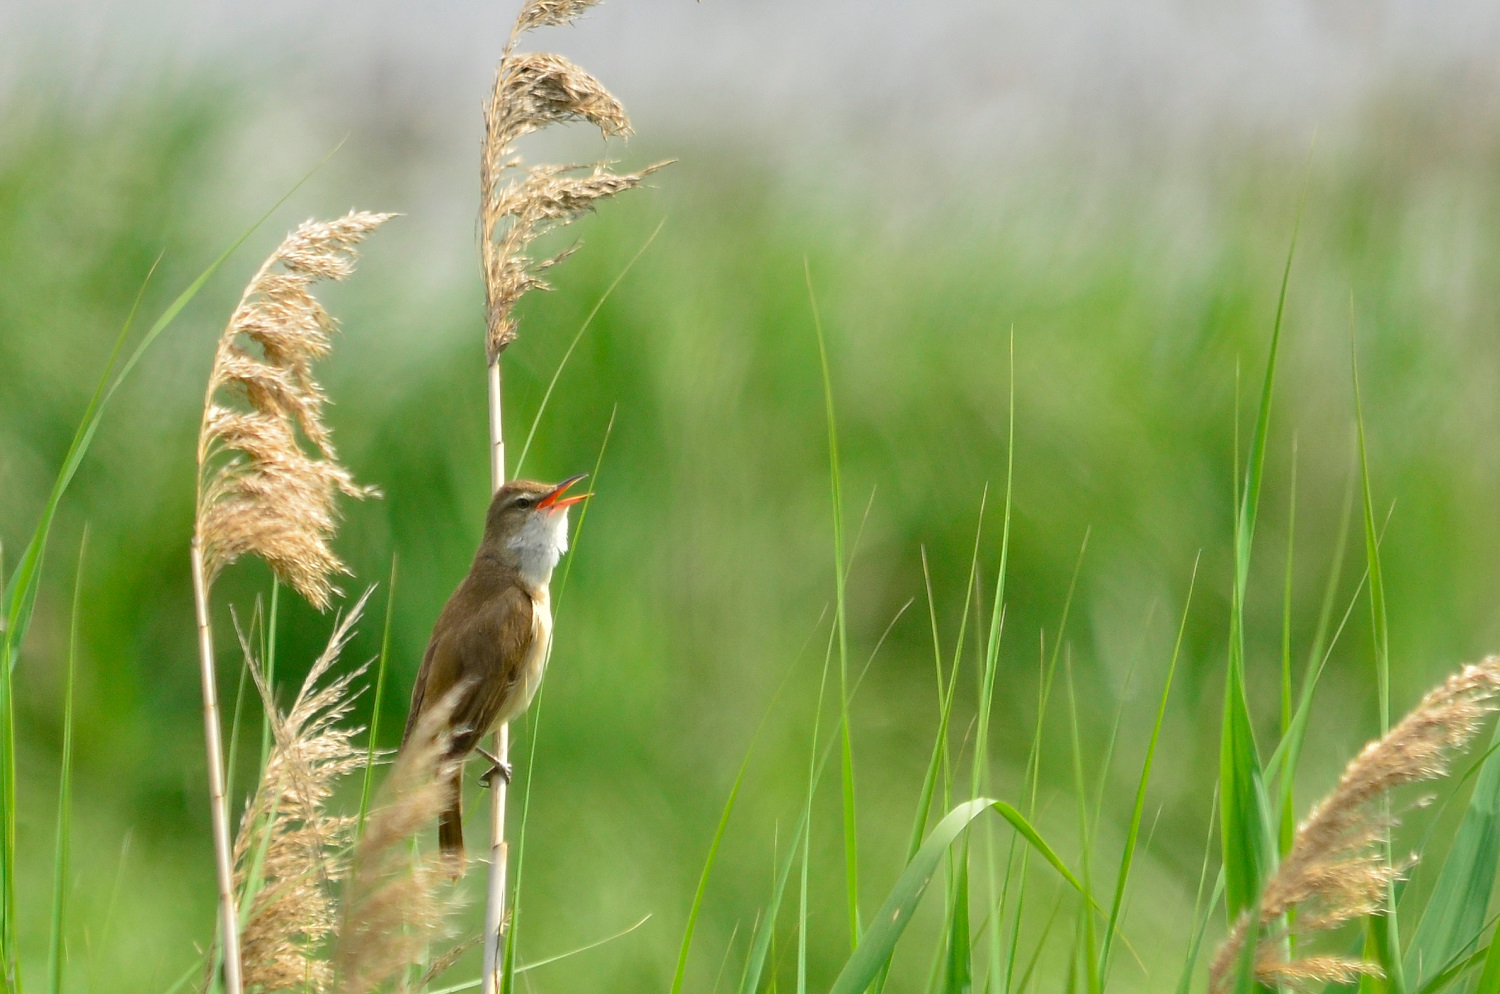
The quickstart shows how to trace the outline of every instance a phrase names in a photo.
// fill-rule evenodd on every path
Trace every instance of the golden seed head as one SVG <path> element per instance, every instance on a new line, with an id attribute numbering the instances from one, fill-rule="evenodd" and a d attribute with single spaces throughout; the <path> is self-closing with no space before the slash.
<path id="1" fill-rule="evenodd" d="M 262 557 L 281 579 L 322 610 L 334 592 L 330 576 L 348 571 L 328 545 L 336 525 L 335 494 L 364 498 L 376 491 L 358 486 L 338 460 L 322 415 L 326 398 L 312 373 L 312 362 L 329 352 L 336 323 L 310 292 L 318 280 L 341 280 L 354 270 L 357 242 L 393 215 L 353 212 L 331 222 L 306 221 L 285 239 L 250 281 L 220 340 L 210 377 L 198 447 L 199 487 L 195 532 L 210 584 L 220 570 L 247 553 Z M 298 432 L 316 452 L 310 456 L 298 439 Z"/>
<path id="2" fill-rule="evenodd" d="M 1435 689 L 1383 737 L 1370 743 L 1349 763 L 1334 790 L 1322 799 L 1298 827 L 1290 850 L 1260 894 L 1258 922 L 1253 925 L 1244 913 L 1216 953 L 1210 969 L 1210 991 L 1222 991 L 1230 981 L 1246 941 L 1258 941 L 1261 928 L 1277 921 L 1294 906 L 1300 906 L 1295 928 L 1299 935 L 1325 931 L 1383 909 L 1390 885 L 1406 871 L 1415 859 L 1389 860 L 1377 847 L 1394 820 L 1375 805 L 1394 788 L 1447 776 L 1452 753 L 1473 738 L 1485 717 L 1500 707 L 1493 698 L 1500 692 L 1500 655 L 1463 668 Z M 1360 974 L 1379 975 L 1379 966 L 1362 960 L 1312 955 L 1285 961 L 1273 950 L 1281 944 L 1267 943 L 1256 955 L 1256 979 L 1293 986 L 1349 980 Z"/>

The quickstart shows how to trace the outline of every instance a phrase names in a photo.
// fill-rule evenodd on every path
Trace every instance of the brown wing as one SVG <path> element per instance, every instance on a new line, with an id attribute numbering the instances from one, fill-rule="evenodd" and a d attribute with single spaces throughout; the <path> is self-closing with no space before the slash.
<path id="1" fill-rule="evenodd" d="M 518 691 L 524 662 L 534 638 L 533 603 L 529 595 L 518 586 L 511 585 L 498 596 L 487 599 L 479 610 L 444 645 L 458 661 L 458 680 L 469 688 L 461 694 L 452 719 L 455 731 L 454 752 L 468 753 L 493 727 L 506 705 Z"/>
<path id="2" fill-rule="evenodd" d="M 461 687 L 450 725 L 455 731 L 452 753 L 466 755 L 491 728 L 510 694 L 515 692 L 523 661 L 533 638 L 533 607 L 530 597 L 517 586 L 508 584 L 487 597 L 467 582 L 456 591 L 439 617 L 413 689 L 412 702 L 403 741 L 411 735 L 425 705 L 442 700 L 452 689 Z"/>

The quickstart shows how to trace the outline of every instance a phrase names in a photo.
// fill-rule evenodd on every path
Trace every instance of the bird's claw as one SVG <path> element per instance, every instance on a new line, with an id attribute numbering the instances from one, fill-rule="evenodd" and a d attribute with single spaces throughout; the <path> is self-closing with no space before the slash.
<path id="1" fill-rule="evenodd" d="M 489 788 L 495 775 L 499 774 L 503 784 L 508 785 L 512 782 L 513 768 L 511 764 L 500 760 L 481 747 L 475 750 L 492 763 L 491 768 L 479 777 L 478 783 L 481 787 Z"/>

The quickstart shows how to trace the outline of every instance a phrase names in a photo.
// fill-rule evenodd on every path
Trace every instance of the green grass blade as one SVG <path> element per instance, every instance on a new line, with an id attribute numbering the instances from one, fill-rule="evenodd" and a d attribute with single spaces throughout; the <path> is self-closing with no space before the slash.
<path id="1" fill-rule="evenodd" d="M 1248 710 L 1239 659 L 1232 658 L 1226 688 L 1220 758 L 1221 834 L 1226 881 L 1227 906 L 1231 920 L 1252 903 L 1269 871 L 1273 858 L 1269 848 L 1273 837 L 1267 820 L 1268 802 Z"/>
<path id="2" fill-rule="evenodd" d="M 1355 343 L 1351 328 L 1351 352 L 1362 499 L 1362 508 L 1369 583 L 1372 632 L 1376 657 L 1376 673 L 1382 734 L 1390 728 L 1389 639 L 1385 594 L 1379 549 L 1379 536 L 1373 511 L 1373 500 L 1366 443 Z"/>
<path id="3" fill-rule="evenodd" d="M 1404 972 L 1413 989 L 1423 987 L 1452 958 L 1462 953 L 1477 939 L 1484 925 L 1500 860 L 1500 755 L 1493 751 L 1483 763 L 1468 806 L 1405 953 Z M 1492 751 L 1500 742 L 1500 730 L 1496 731 Z"/>
<path id="4" fill-rule="evenodd" d="M 1357 602 L 1365 580 L 1363 575 L 1330 641 L 1328 630 L 1343 568 L 1353 504 L 1355 475 L 1351 471 L 1346 484 L 1334 555 L 1320 608 L 1318 623 L 1309 653 L 1298 700 L 1293 716 L 1267 766 L 1277 771 L 1280 806 L 1284 820 L 1289 810 L 1295 821 L 1295 775 L 1316 689 L 1333 644 L 1337 642 Z"/>
<path id="5" fill-rule="evenodd" d="M 1292 623 L 1294 548 L 1296 505 L 1298 436 L 1294 433 L 1292 443 L 1292 459 L 1289 491 L 1287 537 L 1283 590 L 1281 673 L 1281 707 L 1280 738 L 1284 741 L 1290 728 L 1293 712 L 1293 692 L 1291 635 Z M 1283 857 L 1290 850 L 1295 832 L 1296 814 L 1292 792 L 1285 792 L 1281 798 L 1280 815 L 1278 827 L 1278 856 Z"/>
<path id="6" fill-rule="evenodd" d="M 1023 994 L 1027 990 L 1039 962 L 1047 940 L 1054 926 L 1063 905 L 1063 896 L 1061 892 L 1044 925 L 1033 952 L 1016 985 L 1016 994 Z"/>
<path id="7" fill-rule="evenodd" d="M 1366 554 L 1369 582 L 1371 619 L 1382 735 L 1390 728 L 1389 641 L 1385 594 L 1379 549 L 1381 537 L 1374 518 L 1372 489 L 1366 444 L 1354 325 L 1353 299 L 1351 294 L 1351 363 L 1355 402 Z M 1398 911 L 1393 887 L 1388 889 L 1386 913 L 1368 920 L 1368 945 L 1385 972 L 1385 978 L 1363 977 L 1360 983 L 1361 993 L 1379 990 L 1397 993 L 1405 990 L 1404 970 L 1400 955 Z M 1386 837 L 1386 858 L 1390 859 L 1388 831 Z M 1382 804 L 1389 814 L 1389 798 L 1384 798 Z"/>
<path id="8" fill-rule="evenodd" d="M 1027 759 L 1024 787 L 1028 795 L 1028 810 L 1035 815 L 1040 777 L 1040 763 L 1045 717 L 1056 672 L 1057 654 L 1053 654 L 1049 665 L 1047 659 L 1044 634 L 1040 644 L 1037 721 Z M 1026 875 L 1031 849 L 1022 847 L 1019 871 L 1019 879 L 1016 909 L 1013 915 L 1009 949 L 1006 958 L 1006 969 L 1002 991 L 1008 994 L 1017 990 L 1013 983 L 1025 903 Z M 1059 628 L 1059 642 L 1065 629 L 1073 593 L 1087 546 L 1088 535 L 1086 531 L 1063 610 Z M 1007 862 L 1007 882 L 1011 865 Z M 1017 837 L 1012 837 L 1012 852 Z"/>
<path id="9" fill-rule="evenodd" d="M 803 806 L 800 819 L 786 854 L 777 871 L 771 897 L 765 913 L 756 925 L 738 994 L 754 994 L 758 990 L 768 956 L 774 946 L 776 921 L 792 867 L 800 852 L 799 847 L 810 825 L 811 799 L 833 755 L 839 739 L 835 736 L 827 745 L 810 771 L 807 801 Z M 825 657 L 824 673 L 820 687 L 816 715 L 821 715 L 826 685 L 827 670 L 831 656 L 832 633 L 830 633 L 830 648 Z M 815 717 L 814 747 L 816 743 L 819 720 Z M 770 980 L 770 987 L 774 990 L 775 976 Z M 857 680 L 854 690 L 858 690 L 859 684 Z"/>
<path id="10" fill-rule="evenodd" d="M 1068 694 L 1070 738 L 1079 827 L 1080 862 L 1083 876 L 1083 887 L 1086 894 L 1092 895 L 1092 845 L 1087 806 L 1087 788 L 1083 771 L 1081 746 L 1078 723 L 1076 692 L 1070 652 L 1065 663 Z M 1085 905 L 1082 914 L 1082 943 L 1085 971 L 1085 988 L 1088 994 L 1099 994 L 1100 985 L 1096 955 L 1096 938 L 1094 917 Z"/>
<path id="11" fill-rule="evenodd" d="M 14 876 L 16 865 L 16 759 L 13 698 L 13 671 L 10 664 L 9 639 L 6 631 L 0 630 L 0 985 L 0 991 L 19 993 L 19 968 L 15 930 L 17 915 Z M 7 616 L 0 602 L 0 629 L 6 627 Z M 3 545 L 0 545 L 0 581 L 4 575 Z"/>
<path id="12" fill-rule="evenodd" d="M 830 990 L 830 994 L 861 994 L 875 979 L 891 955 L 948 848 L 976 818 L 987 810 L 994 810 L 1012 824 L 1022 836 L 1066 881 L 1087 898 L 1084 887 L 1024 816 L 1010 804 L 980 798 L 958 805 L 938 823 L 903 872 Z"/>
<path id="13" fill-rule="evenodd" d="M 67 894 L 71 852 L 72 780 L 75 679 L 76 675 L 85 555 L 89 528 L 85 525 L 80 543 L 69 630 L 68 655 L 65 679 L 63 736 L 55 842 L 53 906 L 48 962 L 49 990 L 54 994 L 60 994 L 63 982 L 64 961 L 66 957 Z"/>
<path id="14" fill-rule="evenodd" d="M 563 371 L 580 341 L 601 309 L 636 263 L 646 252 L 659 234 L 666 222 L 664 218 L 636 253 L 616 276 L 597 301 L 578 329 L 555 369 L 536 411 L 519 455 L 513 475 L 519 477 L 540 422 L 549 404 L 551 397 Z"/>
<path id="15" fill-rule="evenodd" d="M 1120 922 L 1122 908 L 1137 846 L 1151 772 L 1163 722 L 1184 638 L 1202 552 L 1195 557 L 1178 630 L 1150 738 L 1137 789 L 1101 951 L 1099 972 L 1102 982 L 1107 980 L 1113 943 Z"/>
<path id="16" fill-rule="evenodd" d="M 1291 267 L 1293 262 L 1302 212 L 1299 206 L 1281 282 L 1256 424 L 1252 439 L 1234 527 L 1234 572 L 1220 762 L 1221 827 L 1228 911 L 1232 919 L 1254 900 L 1275 861 L 1274 837 L 1270 827 L 1268 802 L 1245 689 L 1244 607 L 1273 400 L 1276 369 Z"/>
<path id="17" fill-rule="evenodd" d="M 1255 961 L 1263 929 L 1257 925 L 1247 931 L 1235 968 L 1235 978 L 1232 990 L 1236 994 L 1252 994 L 1256 990 L 1255 969 Z M 1260 903 L 1257 899 L 1247 909 L 1249 919 L 1252 923 L 1258 922 L 1260 915 Z"/>
<path id="18" fill-rule="evenodd" d="M 1213 890 L 1206 904 L 1203 900 L 1203 892 L 1211 855 L 1214 849 L 1212 816 L 1210 817 L 1209 838 L 1206 844 L 1194 906 L 1194 918 L 1195 924 L 1190 940 L 1187 954 L 1175 994 L 1190 994 L 1192 977 L 1200 953 L 1202 941 L 1215 907 L 1223 894 L 1225 877 L 1222 868 L 1218 874 Z"/>
<path id="19" fill-rule="evenodd" d="M 972 989 L 972 947 L 970 930 L 969 897 L 968 846 L 964 845 L 962 857 L 957 858 L 948 917 L 949 922 L 941 990 L 946 994 L 968 994 Z"/>
<path id="20" fill-rule="evenodd" d="M 838 640 L 840 687 L 841 784 L 842 788 L 846 891 L 849 921 L 851 949 L 857 946 L 861 929 L 858 894 L 858 859 L 856 798 L 851 731 L 848 707 L 848 652 L 846 594 L 846 573 L 840 465 L 835 409 L 827 349 L 808 262 L 804 260 L 805 277 L 819 354 L 824 395 L 829 447 L 835 577 L 835 617 Z"/>
<path id="21" fill-rule="evenodd" d="M 562 597 L 566 591 L 572 565 L 576 558 L 576 545 L 580 536 L 592 502 L 592 497 L 587 499 L 580 505 L 578 520 L 574 528 L 572 543 L 575 550 L 575 554 L 566 558 L 563 575 L 554 599 L 554 620 L 560 608 Z M 617 402 L 612 408 L 589 479 L 597 486 L 604 457 L 610 441 L 618 410 Z"/>
<path id="22" fill-rule="evenodd" d="M 356 825 L 355 841 L 361 837 L 372 799 L 375 761 L 384 689 L 388 668 L 389 650 L 398 571 L 398 557 L 393 552 L 387 591 L 387 601 L 378 659 L 366 758 L 362 779 L 361 798 Z"/>
<path id="23" fill-rule="evenodd" d="M 1012 326 L 1008 346 L 1007 460 L 1000 557 L 996 575 L 989 630 L 985 647 L 984 668 L 980 690 L 974 773 L 970 796 L 980 796 L 989 792 L 989 732 L 1000 645 L 1003 633 L 1013 494 L 1015 407 L 1014 368 L 1014 330 Z M 1007 879 L 997 887 L 995 877 L 996 854 L 994 832 L 986 832 L 985 841 L 991 904 L 995 901 L 998 892 L 1000 911 L 1004 906 L 1008 893 L 1010 860 L 1007 856 Z M 1000 923 L 997 919 L 989 932 L 989 958 L 985 986 L 987 990 L 1004 959 Z"/>
<path id="24" fill-rule="evenodd" d="M 777 870 L 770 898 L 765 913 L 756 927 L 738 994 L 754 994 L 758 991 L 773 938 L 781 903 L 794 861 L 800 850 L 800 841 L 807 828 L 806 819 L 800 819 L 786 854 Z"/>
<path id="25" fill-rule="evenodd" d="M 781 688 L 778 688 L 760 721 L 735 777 L 711 842 L 689 912 L 671 988 L 671 994 L 680 994 L 684 980 L 692 940 L 706 891 L 707 884 L 745 776 L 756 746 L 781 694 Z M 785 679 L 780 686 L 785 687 Z"/>
<path id="26" fill-rule="evenodd" d="M 1500 945 L 1493 936 L 1485 952 L 1483 968 L 1474 989 L 1473 994 L 1500 994 Z"/>

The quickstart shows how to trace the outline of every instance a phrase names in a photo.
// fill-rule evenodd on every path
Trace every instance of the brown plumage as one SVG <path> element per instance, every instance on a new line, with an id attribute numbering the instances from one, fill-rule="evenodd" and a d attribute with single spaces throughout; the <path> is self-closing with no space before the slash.
<path id="1" fill-rule="evenodd" d="M 461 761 L 477 748 L 484 735 L 525 711 L 540 684 L 551 642 L 550 579 L 553 568 L 567 548 L 567 507 L 591 495 L 562 496 L 580 476 L 555 485 L 518 480 L 505 484 L 494 494 L 488 511 L 484 535 L 470 569 L 438 616 L 414 686 L 403 749 L 424 713 L 452 695 L 451 744 L 444 759 L 452 762 L 452 803 L 439 819 L 439 841 L 444 852 L 461 858 L 464 852 L 460 797 Z M 508 781 L 511 770 L 496 763 L 484 779 L 497 773 Z"/>

